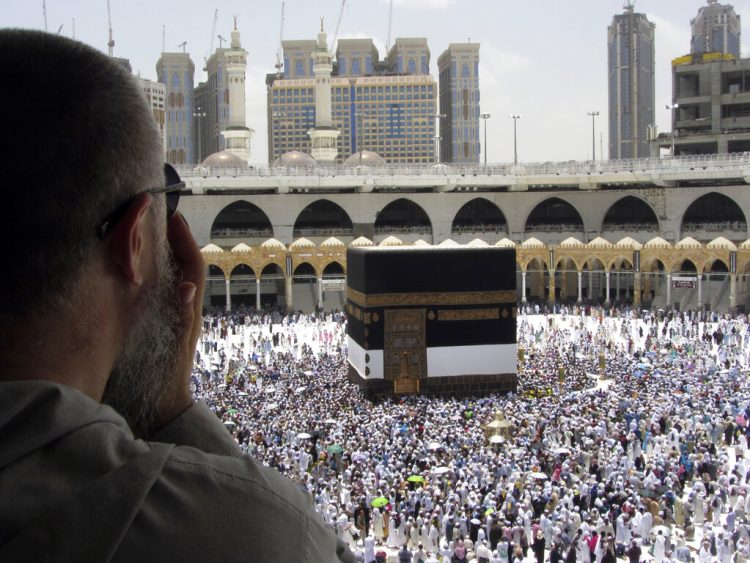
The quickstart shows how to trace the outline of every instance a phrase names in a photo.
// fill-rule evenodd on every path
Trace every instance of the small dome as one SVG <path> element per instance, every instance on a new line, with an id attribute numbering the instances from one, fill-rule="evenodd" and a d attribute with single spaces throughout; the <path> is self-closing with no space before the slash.
<path id="1" fill-rule="evenodd" d="M 379 246 L 399 246 L 403 244 L 401 240 L 398 238 L 394 236 L 388 236 L 379 243 Z"/>
<path id="2" fill-rule="evenodd" d="M 544 243 L 543 243 L 538 239 L 534 237 L 531 237 L 522 242 L 521 247 L 525 248 L 544 247 Z"/>
<path id="3" fill-rule="evenodd" d="M 581 247 L 585 245 L 578 239 L 574 237 L 569 237 L 560 243 L 560 247 Z"/>
<path id="4" fill-rule="evenodd" d="M 261 244 L 261 247 L 271 249 L 276 248 L 286 250 L 286 246 L 275 238 L 270 238 Z"/>
<path id="5" fill-rule="evenodd" d="M 724 237 L 718 237 L 713 240 L 707 244 L 707 248 L 716 249 L 724 249 L 732 251 L 736 251 L 737 247 L 734 243 Z"/>
<path id="6" fill-rule="evenodd" d="M 247 168 L 247 162 L 235 154 L 228 151 L 224 150 L 212 154 L 205 158 L 201 165 L 201 166 L 211 168 Z"/>
<path id="7" fill-rule="evenodd" d="M 675 248 L 683 249 L 694 248 L 700 248 L 702 247 L 701 243 L 689 236 L 684 238 L 675 244 Z"/>
<path id="8" fill-rule="evenodd" d="M 631 248 L 635 250 L 640 250 L 642 247 L 642 245 L 634 239 L 630 237 L 625 237 L 617 242 L 615 246 L 622 248 Z"/>
<path id="9" fill-rule="evenodd" d="M 644 248 L 670 248 L 673 246 L 669 242 L 664 239 L 660 237 L 655 237 L 645 243 Z"/>
<path id="10" fill-rule="evenodd" d="M 369 246 L 373 246 L 373 242 L 369 239 L 363 236 L 361 236 L 351 242 L 349 246 L 358 247 Z"/>
<path id="11" fill-rule="evenodd" d="M 214 244 L 208 244 L 200 250 L 201 253 L 206 254 L 215 254 L 222 253 L 223 251 L 220 247 Z"/>
<path id="12" fill-rule="evenodd" d="M 425 247 L 429 247 L 432 245 L 422 239 L 418 239 L 412 244 L 415 246 Z"/>
<path id="13" fill-rule="evenodd" d="M 343 162 L 343 167 L 369 166 L 367 167 L 384 167 L 387 163 L 381 156 L 374 152 L 366 150 L 362 150 L 351 155 Z"/>
<path id="14" fill-rule="evenodd" d="M 516 244 L 511 240 L 506 237 L 502 239 L 496 243 L 495 244 L 496 247 L 511 248 L 515 248 Z"/>
<path id="15" fill-rule="evenodd" d="M 327 247 L 344 246 L 343 242 L 338 239 L 335 237 L 329 237 L 329 238 L 322 242 L 320 246 L 323 247 Z"/>
<path id="16" fill-rule="evenodd" d="M 600 248 L 609 247 L 613 245 L 608 241 L 602 237 L 597 237 L 593 239 L 588 243 L 589 248 L 590 247 L 596 247 Z"/>
<path id="17" fill-rule="evenodd" d="M 252 248 L 246 244 L 244 243 L 239 243 L 231 249 L 231 252 L 236 253 L 251 252 Z"/>
<path id="18" fill-rule="evenodd" d="M 485 241 L 481 239 L 477 238 L 476 238 L 465 245 L 469 248 L 478 248 L 489 247 L 490 245 Z"/>
<path id="19" fill-rule="evenodd" d="M 460 247 L 460 245 L 456 242 L 451 239 L 445 239 L 436 246 L 440 247 L 444 247 L 443 248 L 447 247 L 452 248 Z"/>
<path id="20" fill-rule="evenodd" d="M 290 249 L 295 248 L 304 248 L 315 247 L 315 243 L 308 239 L 303 237 L 302 237 L 291 243 L 289 247 Z"/>
<path id="21" fill-rule="evenodd" d="M 273 161 L 273 167 L 313 167 L 317 166 L 317 162 L 313 157 L 306 153 L 299 151 L 291 151 L 284 153 Z"/>

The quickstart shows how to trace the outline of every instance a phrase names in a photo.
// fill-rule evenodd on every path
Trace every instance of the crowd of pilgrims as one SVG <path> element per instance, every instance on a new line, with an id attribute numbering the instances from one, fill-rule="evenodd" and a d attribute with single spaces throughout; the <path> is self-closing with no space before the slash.
<path id="1" fill-rule="evenodd" d="M 614 563 L 617 557 L 635 563 L 646 560 L 741 563 L 750 558 L 750 485 L 748 360 L 750 333 L 747 317 L 699 313 L 673 313 L 564 308 L 548 316 L 521 309 L 518 316 L 519 377 L 517 393 L 455 398 L 408 396 L 370 401 L 347 377 L 345 317 L 341 314 L 313 315 L 244 311 L 206 313 L 193 376 L 194 395 L 212 408 L 246 453 L 291 478 L 306 490 L 321 516 L 365 563 L 380 562 Z M 505 418 L 510 427 L 495 430 L 490 423 Z"/>

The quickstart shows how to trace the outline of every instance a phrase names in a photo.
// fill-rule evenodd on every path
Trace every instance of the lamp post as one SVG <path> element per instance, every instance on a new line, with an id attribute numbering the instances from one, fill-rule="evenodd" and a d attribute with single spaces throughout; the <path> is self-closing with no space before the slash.
<path id="1" fill-rule="evenodd" d="M 592 160 L 596 162 L 595 139 L 595 118 L 599 115 L 599 111 L 593 111 L 586 114 L 592 118 Z"/>
<path id="2" fill-rule="evenodd" d="M 487 165 L 487 119 L 491 118 L 491 114 L 487 113 L 481 113 L 480 118 L 484 120 L 484 164 Z"/>
<path id="3" fill-rule="evenodd" d="M 198 127 L 198 153 L 197 164 L 200 164 L 202 161 L 202 142 L 201 125 L 203 118 L 205 118 L 207 114 L 206 113 L 201 106 L 197 106 L 193 113 L 193 117 L 196 118 Z"/>
<path id="4" fill-rule="evenodd" d="M 435 162 L 440 164 L 440 143 L 442 139 L 440 132 L 440 126 L 441 122 L 440 120 L 446 117 L 446 114 L 438 113 L 433 114 L 436 121 L 436 133 L 434 138 L 436 147 Z"/>
<path id="5" fill-rule="evenodd" d="M 665 104 L 665 109 L 670 110 L 671 124 L 671 155 L 673 159 L 675 155 L 675 120 L 674 111 L 679 107 L 679 103 L 673 103 L 671 104 Z"/>
<path id="6" fill-rule="evenodd" d="M 514 127 L 514 165 L 516 165 L 518 161 L 517 156 L 517 120 L 523 117 L 519 114 L 512 114 L 508 116 L 513 119 Z"/>

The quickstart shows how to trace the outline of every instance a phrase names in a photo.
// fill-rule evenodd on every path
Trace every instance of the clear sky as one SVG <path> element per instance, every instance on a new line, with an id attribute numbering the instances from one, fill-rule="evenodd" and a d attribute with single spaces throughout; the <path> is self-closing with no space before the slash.
<path id="1" fill-rule="evenodd" d="M 602 113 L 596 120 L 597 156 L 600 156 L 600 132 L 607 155 L 607 28 L 614 14 L 623 12 L 623 0 L 393 0 L 392 37 L 426 37 L 431 51 L 431 72 L 437 79 L 436 60 L 450 42 L 480 42 L 481 111 L 493 115 L 488 121 L 488 161 L 508 162 L 513 160 L 513 122 L 507 115 L 514 113 L 524 116 L 518 121 L 518 152 L 520 161 L 558 161 L 590 158 L 592 139 L 590 110 Z M 252 142 L 253 162 L 267 161 L 265 73 L 273 72 L 280 31 L 281 0 L 110 0 L 115 44 L 114 55 L 130 59 L 134 72 L 155 80 L 155 65 L 162 50 L 162 27 L 166 28 L 166 51 L 179 51 L 177 45 L 185 41 L 196 67 L 195 83 L 206 78 L 201 67 L 210 47 L 214 9 L 219 9 L 215 34 L 228 38 L 236 14 L 244 48 L 249 52 L 247 74 L 247 125 L 256 131 Z M 636 0 L 636 11 L 645 13 L 656 26 L 656 115 L 659 131 L 669 130 L 669 112 L 663 106 L 671 100 L 671 59 L 690 52 L 690 21 L 707 0 Z M 106 52 L 108 39 L 106 0 L 46 0 L 47 30 L 72 37 L 75 20 L 75 37 Z M 388 30 L 389 0 L 346 0 L 339 31 L 339 37 L 373 37 L 383 59 Z M 337 24 L 342 0 L 286 0 L 284 39 L 314 39 L 322 15 L 330 39 Z M 1 0 L 0 21 L 3 26 L 44 29 L 43 0 Z M 750 57 L 750 1 L 732 2 L 742 19 L 742 54 Z"/>

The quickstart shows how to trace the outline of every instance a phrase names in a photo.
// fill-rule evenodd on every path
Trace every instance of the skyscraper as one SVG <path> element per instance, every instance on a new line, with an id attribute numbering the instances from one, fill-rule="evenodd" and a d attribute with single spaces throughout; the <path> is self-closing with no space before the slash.
<path id="1" fill-rule="evenodd" d="M 436 90 L 434 79 L 429 75 L 429 50 L 424 38 L 397 39 L 386 60 L 381 61 L 371 39 L 343 39 L 338 42 L 337 60 L 328 79 L 328 58 L 317 41 L 284 41 L 284 74 L 273 73 L 267 76 L 267 96 L 269 161 L 273 162 L 283 154 L 292 151 L 320 154 L 337 151 L 336 161 L 340 162 L 360 150 L 374 151 L 390 163 L 425 163 L 434 161 L 433 143 Z M 317 100 L 323 100 L 325 82 L 330 90 L 330 123 L 323 106 L 317 108 Z M 338 138 L 317 133 L 327 128 L 340 133 Z M 322 142 L 324 136 L 329 146 L 315 146 L 316 138 Z"/>
<path id="2" fill-rule="evenodd" d="M 655 78 L 654 26 L 644 14 L 635 13 L 632 3 L 628 3 L 623 14 L 615 15 L 611 24 L 608 28 L 608 82 L 609 104 L 609 159 L 645 158 L 651 155 L 647 135 L 649 126 L 655 122 Z"/>
<path id="3" fill-rule="evenodd" d="M 181 164 L 194 163 L 192 123 L 193 119 L 193 97 L 194 65 L 188 53 L 170 53 L 164 52 L 156 65 L 158 81 L 165 85 L 166 149 L 166 161 L 172 164 Z"/>
<path id="4" fill-rule="evenodd" d="M 218 48 L 207 61 L 207 83 L 205 95 L 207 103 L 206 112 L 207 132 L 201 131 L 203 138 L 208 143 L 201 142 L 203 154 L 211 154 L 218 151 L 227 150 L 236 154 L 247 162 L 251 156 L 250 141 L 254 131 L 246 126 L 245 80 L 247 52 L 241 46 L 240 35 L 235 18 L 234 28 L 231 33 L 230 48 Z"/>
<path id="5" fill-rule="evenodd" d="M 445 162 L 479 162 L 481 145 L 479 139 L 480 96 L 479 87 L 479 43 L 467 43 L 465 44 L 451 44 L 438 58 L 440 104 L 440 159 Z"/>
<path id="6" fill-rule="evenodd" d="M 691 22 L 691 54 L 698 55 L 710 52 L 719 52 L 733 55 L 736 59 L 740 59 L 740 39 L 741 33 L 740 18 L 734 10 L 733 6 L 719 4 L 717 0 L 708 0 L 708 5 L 700 8 L 697 15 Z"/>

